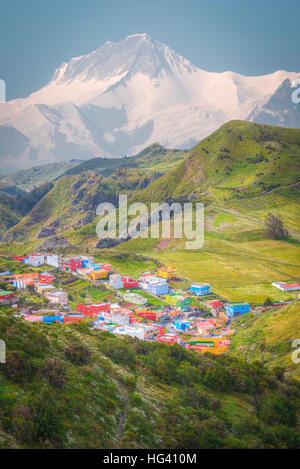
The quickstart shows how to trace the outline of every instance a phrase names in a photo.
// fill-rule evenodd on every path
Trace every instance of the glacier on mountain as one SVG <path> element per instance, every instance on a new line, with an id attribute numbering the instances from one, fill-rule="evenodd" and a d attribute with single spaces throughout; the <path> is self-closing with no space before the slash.
<path id="1" fill-rule="evenodd" d="M 1 172 L 26 168 L 40 164 L 75 158 L 86 159 L 94 157 L 117 157 L 123 154 L 133 155 L 151 143 L 158 142 L 166 147 L 189 148 L 230 119 L 239 119 L 292 127 L 300 127 L 300 109 L 291 99 L 293 81 L 300 77 L 300 73 L 278 71 L 269 75 L 249 77 L 228 71 L 221 73 L 208 72 L 200 69 L 165 45 L 144 34 L 134 34 L 117 43 L 107 42 L 99 49 L 63 64 L 56 70 L 51 80 L 45 87 L 26 98 L 0 104 L 0 150 Z"/>

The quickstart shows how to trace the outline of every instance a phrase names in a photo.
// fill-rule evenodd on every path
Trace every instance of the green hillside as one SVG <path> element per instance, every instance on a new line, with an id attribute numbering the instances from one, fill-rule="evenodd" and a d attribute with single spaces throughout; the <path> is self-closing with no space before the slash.
<path id="1" fill-rule="evenodd" d="M 300 434 L 297 425 L 300 389 L 299 383 L 285 381 L 281 369 L 270 371 L 259 363 L 249 365 L 237 358 L 219 357 L 209 355 L 201 356 L 185 350 L 178 345 L 154 344 L 127 337 L 119 338 L 108 333 L 89 329 L 87 324 L 83 325 L 62 326 L 58 324 L 27 323 L 15 317 L 10 309 L 0 307 L 0 338 L 7 342 L 6 364 L 0 364 L 0 448 L 177 448 L 300 448 Z"/>
<path id="2" fill-rule="evenodd" d="M 20 222 L 7 231 L 3 238 L 4 242 L 16 241 L 21 242 L 44 238 L 59 233 L 63 233 L 67 230 L 79 229 L 95 220 L 96 216 L 96 209 L 98 205 L 103 202 L 110 202 L 117 205 L 120 191 L 130 195 L 133 191 L 137 191 L 141 187 L 146 187 L 156 176 L 154 175 L 145 177 L 143 174 L 135 173 L 130 173 L 119 171 L 109 177 L 105 177 L 92 171 L 87 171 L 76 175 L 62 177 L 55 183 L 53 187 L 33 208 Z"/>
<path id="3" fill-rule="evenodd" d="M 24 191 L 29 191 L 36 187 L 41 185 L 47 182 L 51 182 L 59 177 L 71 168 L 78 165 L 81 160 L 70 160 L 70 161 L 51 163 L 39 166 L 34 167 L 26 170 L 20 170 L 0 177 L 0 184 L 9 184 L 13 187 L 15 187 Z"/>
<path id="4" fill-rule="evenodd" d="M 46 183 L 26 193 L 17 193 L 13 195 L 6 192 L 2 192 L 0 187 L 0 213 L 1 217 L 0 232 L 0 238 L 5 234 L 7 230 L 16 225 L 33 208 L 49 191 L 52 187 L 52 183 Z"/>
<path id="5" fill-rule="evenodd" d="M 15 225 L 19 222 L 19 219 L 17 215 L 9 208 L 3 204 L 0 204 L 0 216 L 1 220 L 0 231 L 0 237 L 5 234 L 6 231 Z"/>
<path id="6" fill-rule="evenodd" d="M 300 282 L 300 213 L 299 208 L 300 130 L 275 127 L 232 120 L 187 153 L 167 150 L 157 144 L 151 146 L 135 157 L 125 158 L 123 165 L 106 177 L 95 169 L 60 178 L 53 187 L 18 224 L 10 228 L 12 213 L 6 214 L 8 231 L 2 236 L 1 252 L 16 251 L 39 245 L 41 241 L 62 234 L 75 250 L 81 251 L 83 245 L 92 252 L 97 245 L 95 210 L 100 202 L 107 201 L 117 204 L 119 194 L 127 193 L 131 202 L 177 201 L 200 201 L 205 203 L 205 237 L 203 249 L 196 251 L 185 251 L 185 240 L 169 239 L 161 250 L 158 239 L 139 239 L 131 240 L 113 249 L 117 252 L 137 252 L 166 264 L 176 264 L 181 275 L 192 281 L 209 281 L 215 293 L 231 301 L 248 301 L 254 304 L 262 304 L 269 296 L 273 301 L 294 299 L 295 294 L 286 294 L 270 285 L 274 281 Z M 270 212 L 282 217 L 285 228 L 289 230 L 289 237 L 279 240 L 266 238 L 264 222 L 265 216 Z"/>
<path id="7" fill-rule="evenodd" d="M 136 155 L 131 157 L 115 158 L 95 158 L 85 161 L 74 167 L 66 171 L 63 175 L 72 175 L 79 174 L 84 171 L 91 170 L 98 172 L 106 176 L 110 175 L 117 169 L 140 168 L 157 171 L 162 171 L 164 172 L 168 170 L 177 163 L 185 158 L 185 156 L 190 152 L 183 150 L 168 150 L 158 144 L 152 144 Z"/>
<path id="8" fill-rule="evenodd" d="M 96 217 L 96 208 L 100 202 L 111 202 L 117 205 L 119 193 L 125 193 L 131 195 L 142 190 L 176 164 L 183 159 L 186 151 L 167 150 L 159 145 L 155 144 L 146 149 L 135 157 L 119 159 L 104 159 L 99 158 L 86 161 L 70 169 L 53 184 L 53 189 L 46 194 L 34 207 L 30 206 L 29 210 L 23 211 L 23 219 L 19 215 L 18 208 L 14 203 L 15 199 L 7 194 L 0 195 L 0 204 L 5 198 L 12 201 L 8 206 L 15 210 L 16 215 L 14 219 L 7 213 L 5 214 L 6 222 L 0 235 L 8 231 L 3 238 L 4 242 L 19 241 L 27 241 L 46 237 L 69 230 L 79 229 L 93 221 Z M 31 193 L 39 189 L 35 189 L 30 193 L 16 199 L 20 203 L 28 198 Z M 19 224 L 15 222 L 21 220 Z"/>
<path id="9" fill-rule="evenodd" d="M 280 128 L 238 121 L 234 121 L 226 124 L 191 150 L 191 155 L 175 169 L 155 181 L 142 191 L 132 197 L 134 201 L 143 201 L 149 205 L 155 201 L 199 201 L 205 203 L 205 236 L 203 249 L 187 252 L 183 240 L 171 239 L 163 249 L 155 249 L 159 244 L 157 240 L 132 240 L 118 247 L 118 250 L 140 251 L 166 264 L 175 264 L 181 274 L 192 281 L 210 281 L 216 293 L 232 301 L 248 301 L 258 304 L 263 302 L 269 297 L 273 300 L 287 300 L 295 298 L 295 294 L 285 294 L 270 285 L 275 281 L 296 282 L 300 281 L 300 142 L 300 130 Z M 264 220 L 269 211 L 282 217 L 285 226 L 289 231 L 289 237 L 281 240 L 268 239 L 265 234 Z"/>
<path id="10" fill-rule="evenodd" d="M 296 379 L 300 380 L 300 365 L 292 362 L 292 354 L 293 350 L 292 345 L 293 340 L 298 339 L 300 328 L 300 302 L 279 308 L 273 308 L 265 312 L 239 318 L 235 323 L 236 333 L 232 341 L 233 348 L 230 354 L 244 358 L 249 362 L 257 360 L 261 360 L 265 366 L 285 366 L 288 375 L 292 375 Z"/>
<path id="11" fill-rule="evenodd" d="M 299 364 L 292 363 L 292 340 L 300 338 L 298 292 L 285 293 L 271 285 L 274 281 L 300 282 L 300 131 L 237 121 L 226 124 L 188 152 L 167 150 L 156 143 L 136 156 L 119 160 L 93 159 L 75 166 L 50 184 L 21 195 L 1 193 L 0 270 L 23 271 L 24 266 L 4 256 L 27 254 L 40 249 L 68 253 L 93 253 L 96 262 L 112 263 L 116 272 L 137 278 L 144 272 L 162 265 L 175 265 L 182 279 L 178 284 L 187 289 L 191 281 L 210 282 L 213 296 L 230 301 L 250 302 L 252 313 L 239 318 L 232 324 L 235 330 L 230 351 L 225 356 L 198 355 L 181 347 L 117 336 L 89 328 L 89 324 L 69 325 L 29 323 L 15 316 L 15 310 L 0 305 L 0 338 L 7 343 L 7 363 L 0 365 L 0 448 L 299 448 L 300 384 Z M 117 206 L 119 194 L 128 194 L 129 202 L 145 202 L 149 208 L 151 202 L 198 201 L 205 203 L 205 235 L 202 250 L 185 250 L 185 239 L 131 239 L 111 249 L 98 249 L 96 207 L 100 202 L 110 202 Z M 118 301 L 115 293 L 88 284 L 83 278 L 65 287 L 73 310 L 78 302 L 94 301 Z M 288 234 L 281 239 L 271 239 L 265 233 L 265 216 L 270 212 L 281 217 Z M 291 304 L 258 313 L 255 307 L 267 301 L 291 300 Z M 38 305 L 45 299 L 25 291 L 20 302 Z"/>
<path id="12" fill-rule="evenodd" d="M 123 163 L 124 159 L 122 158 L 102 158 L 94 158 L 84 161 L 77 165 L 69 169 L 63 173 L 63 176 L 75 175 L 79 174 L 84 171 L 92 170 L 101 173 L 106 174 L 104 175 L 110 174 Z"/>
<path id="13" fill-rule="evenodd" d="M 148 188 L 144 195 L 145 200 L 154 198 L 160 200 L 182 196 L 198 196 L 209 190 L 213 190 L 213 194 L 222 204 L 259 195 L 276 187 L 286 185 L 290 186 L 299 182 L 300 160 L 300 130 L 275 127 L 241 121 L 230 121 L 204 140 L 191 150 L 191 155 L 175 169 L 163 177 L 160 181 Z"/>

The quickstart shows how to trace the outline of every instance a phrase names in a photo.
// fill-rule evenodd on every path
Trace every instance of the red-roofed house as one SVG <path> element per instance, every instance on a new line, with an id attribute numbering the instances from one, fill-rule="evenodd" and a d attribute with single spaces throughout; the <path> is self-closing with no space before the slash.
<path id="1" fill-rule="evenodd" d="M 195 320 L 195 324 L 198 330 L 211 330 L 217 327 L 219 327 L 218 326 L 217 322 L 213 319 L 206 319 L 198 318 L 196 319 Z"/>
<path id="2" fill-rule="evenodd" d="M 219 300 L 215 300 L 207 302 L 207 305 L 212 308 L 218 310 L 223 308 L 223 302 L 222 302 Z"/>

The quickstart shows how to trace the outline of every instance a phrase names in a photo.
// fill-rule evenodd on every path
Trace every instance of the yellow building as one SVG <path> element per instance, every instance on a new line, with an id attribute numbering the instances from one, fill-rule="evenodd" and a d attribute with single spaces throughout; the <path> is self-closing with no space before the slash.
<path id="1" fill-rule="evenodd" d="M 94 281 L 98 279 L 106 279 L 108 276 L 108 271 L 103 269 L 99 269 L 101 270 L 96 270 L 91 272 L 87 275 L 87 279 L 88 278 Z"/>
<path id="2" fill-rule="evenodd" d="M 202 349 L 201 353 L 211 353 L 215 355 L 221 355 L 227 352 L 229 348 L 227 345 L 227 347 L 223 346 L 225 347 L 216 347 L 204 349 Z"/>
<path id="3" fill-rule="evenodd" d="M 169 279 L 173 279 L 178 278 L 178 272 L 176 268 L 172 266 L 167 266 L 169 267 L 163 267 L 157 270 L 156 274 L 161 277 L 164 278 Z"/>
<path id="4" fill-rule="evenodd" d="M 186 348 L 196 351 L 201 354 L 207 353 L 211 353 L 215 355 L 220 355 L 226 353 L 230 347 L 231 343 L 228 336 L 221 337 L 198 337 L 193 340 L 189 341 L 189 345 Z"/>
<path id="5" fill-rule="evenodd" d="M 41 294 L 44 294 L 45 292 L 54 291 L 58 289 L 51 284 L 37 284 L 36 287 L 36 291 Z"/>

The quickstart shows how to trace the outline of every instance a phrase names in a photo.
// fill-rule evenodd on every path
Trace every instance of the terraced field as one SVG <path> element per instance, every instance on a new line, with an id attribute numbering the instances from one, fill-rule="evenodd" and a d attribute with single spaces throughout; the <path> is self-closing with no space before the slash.
<path id="1" fill-rule="evenodd" d="M 225 206 L 228 207 L 240 208 L 247 209 L 252 211 L 273 209 L 274 207 L 278 207 L 280 204 L 280 200 L 272 193 L 266 193 L 268 194 L 263 194 L 242 199 L 230 200 L 225 202 Z"/>

